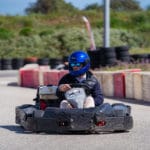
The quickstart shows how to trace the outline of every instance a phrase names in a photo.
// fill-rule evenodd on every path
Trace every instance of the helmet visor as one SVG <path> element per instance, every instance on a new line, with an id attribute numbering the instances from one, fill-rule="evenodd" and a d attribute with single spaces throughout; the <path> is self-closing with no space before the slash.
<path id="1" fill-rule="evenodd" d="M 81 63 L 77 62 L 79 63 L 70 63 L 71 68 L 72 67 L 76 67 L 74 66 L 79 67 L 81 66 Z"/>

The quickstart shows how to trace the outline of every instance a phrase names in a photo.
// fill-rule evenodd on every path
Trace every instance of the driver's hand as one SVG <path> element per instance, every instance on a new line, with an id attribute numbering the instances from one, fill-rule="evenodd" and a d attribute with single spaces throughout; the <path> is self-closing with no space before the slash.
<path id="1" fill-rule="evenodd" d="M 69 91 L 67 90 L 71 89 L 71 86 L 68 84 L 60 84 L 59 87 L 59 91 L 64 92 Z"/>

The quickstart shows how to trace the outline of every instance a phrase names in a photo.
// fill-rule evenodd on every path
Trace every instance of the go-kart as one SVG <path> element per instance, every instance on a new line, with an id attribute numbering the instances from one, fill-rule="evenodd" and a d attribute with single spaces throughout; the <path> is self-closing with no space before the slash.
<path id="1" fill-rule="evenodd" d="M 101 132 L 128 131 L 133 128 L 133 119 L 131 115 L 131 107 L 122 103 L 115 103 L 113 104 L 105 103 L 99 106 L 92 108 L 83 108 L 83 103 L 86 96 L 89 91 L 87 86 L 79 84 L 72 84 L 72 88 L 65 93 L 65 98 L 76 107 L 71 109 L 59 109 L 60 100 L 56 95 L 57 86 L 50 85 L 46 86 L 39 86 L 35 100 L 35 105 L 27 104 L 16 107 L 16 123 L 23 127 L 25 131 L 38 132 L 64 133 L 73 132 L 100 133 Z"/>

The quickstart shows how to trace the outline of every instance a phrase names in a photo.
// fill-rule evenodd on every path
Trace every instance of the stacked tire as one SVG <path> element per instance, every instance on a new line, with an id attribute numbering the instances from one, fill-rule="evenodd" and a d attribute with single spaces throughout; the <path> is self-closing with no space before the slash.
<path id="1" fill-rule="evenodd" d="M 125 62 L 129 63 L 130 61 L 129 48 L 128 46 L 117 46 L 119 47 L 115 47 L 117 58 L 119 60 L 123 62 Z"/>
<path id="2" fill-rule="evenodd" d="M 58 65 L 63 64 L 63 60 L 58 58 L 51 58 L 50 61 L 50 65 L 51 69 L 55 69 Z"/>
<path id="3" fill-rule="evenodd" d="M 24 66 L 24 62 L 25 63 L 23 58 L 13 58 L 12 61 L 12 69 L 16 70 L 19 69 Z"/>
<path id="4" fill-rule="evenodd" d="M 2 63 L 0 58 L 0 71 L 2 68 Z"/>
<path id="5" fill-rule="evenodd" d="M 102 47 L 101 50 L 103 53 L 103 59 L 105 63 L 105 65 L 101 64 L 104 66 L 113 66 L 117 64 L 116 53 L 115 48 L 113 47 Z"/>
<path id="6" fill-rule="evenodd" d="M 92 51 L 88 50 L 87 52 L 90 58 L 91 64 L 91 69 L 99 68 L 101 64 L 100 60 L 101 62 L 100 56 L 102 56 L 102 51 L 99 49 L 97 49 Z"/>
<path id="7" fill-rule="evenodd" d="M 97 48 L 96 50 L 91 51 L 89 50 L 87 51 L 91 61 L 91 68 L 93 69 L 98 68 L 102 66 L 112 66 L 116 65 L 117 61 L 116 59 L 116 55 L 115 48 L 111 47 L 107 48 L 103 47 L 99 47 L 101 48 Z"/>
<path id="8" fill-rule="evenodd" d="M 49 58 L 39 58 L 38 60 L 38 64 L 43 66 L 44 65 L 49 65 Z"/>
<path id="9" fill-rule="evenodd" d="M 135 63 L 149 63 L 150 61 L 150 54 L 134 54 L 132 55 L 131 56 L 132 62 Z"/>
<path id="10" fill-rule="evenodd" d="M 12 68 L 12 59 L 10 58 L 2 58 L 1 61 L 1 69 L 4 70 L 11 70 Z"/>

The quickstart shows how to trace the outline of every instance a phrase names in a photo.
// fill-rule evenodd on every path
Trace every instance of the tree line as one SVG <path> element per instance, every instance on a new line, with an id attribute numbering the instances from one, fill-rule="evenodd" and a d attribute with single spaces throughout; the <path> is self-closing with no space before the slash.
<path id="1" fill-rule="evenodd" d="M 63 0 L 55 1 L 57 0 L 38 0 L 34 3 L 31 3 L 29 7 L 25 10 L 27 14 L 35 13 L 39 13 L 46 14 L 53 12 L 66 12 L 75 11 L 79 11 L 79 9 L 74 6 L 70 3 L 68 3 Z M 112 10 L 119 11 L 138 11 L 142 10 L 142 9 L 138 1 L 134 0 L 110 0 L 110 7 Z M 102 9 L 103 7 L 103 5 L 100 5 L 96 3 L 94 3 L 92 4 L 87 6 L 82 10 L 89 10 L 98 9 Z M 147 6 L 147 10 L 150 10 L 150 6 Z"/>

